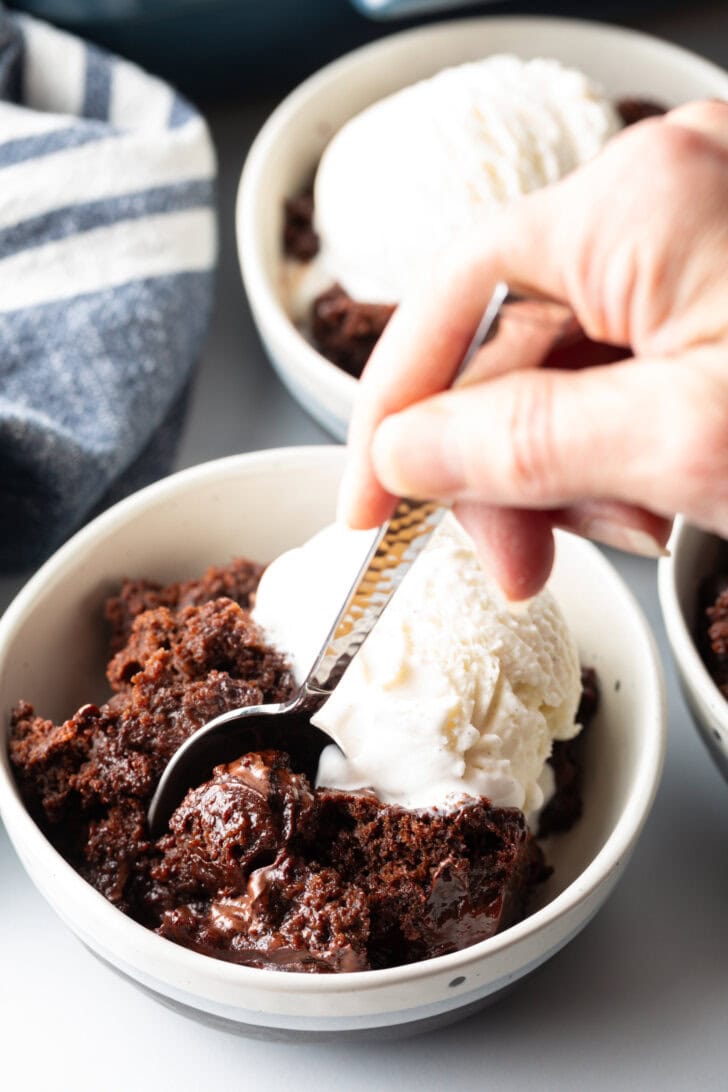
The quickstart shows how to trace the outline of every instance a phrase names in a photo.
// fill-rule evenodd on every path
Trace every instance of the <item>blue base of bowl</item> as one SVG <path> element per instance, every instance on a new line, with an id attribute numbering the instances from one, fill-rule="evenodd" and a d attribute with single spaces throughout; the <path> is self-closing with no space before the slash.
<path id="1" fill-rule="evenodd" d="M 130 58 L 195 97 L 219 97 L 236 91 L 257 92 L 285 92 L 321 65 L 370 40 L 402 28 L 456 15 L 541 13 L 605 19 L 627 17 L 632 21 L 639 15 L 676 6 L 676 0 L 644 0 L 636 5 L 622 0 L 604 0 L 596 4 L 565 0 L 558 2 L 510 2 L 472 3 L 443 0 L 443 11 L 416 19 L 393 18 L 379 21 L 365 17 L 347 0 L 317 0 L 317 4 L 303 4 L 298 0 L 272 0 L 264 4 L 231 0 L 113 0 L 11 0 L 11 5 L 59 25 Z"/>
<path id="2" fill-rule="evenodd" d="M 399 1040 L 415 1036 L 450 1025 L 474 1014 L 510 993 L 515 985 L 515 981 L 485 997 L 438 1015 L 409 1022 L 364 1029 L 334 1030 L 320 1031 L 275 1028 L 244 1023 L 211 1014 L 172 999 L 139 982 L 102 957 L 90 947 L 83 945 L 93 956 L 120 977 L 170 1010 L 204 1025 L 242 1037 L 261 1041 L 302 1043 L 331 1042 L 377 1042 Z"/>

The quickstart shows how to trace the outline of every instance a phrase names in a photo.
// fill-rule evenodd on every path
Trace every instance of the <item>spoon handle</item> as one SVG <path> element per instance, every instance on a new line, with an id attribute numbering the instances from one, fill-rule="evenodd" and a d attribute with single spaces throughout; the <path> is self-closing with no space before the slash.
<path id="1" fill-rule="evenodd" d="M 322 697 L 332 691 L 388 604 L 405 576 L 433 533 L 446 511 L 438 502 L 404 498 L 399 500 L 393 515 L 379 530 L 347 598 L 344 603 L 302 688 L 303 692 L 320 703 Z M 499 281 L 453 380 L 459 378 L 476 352 L 492 333 L 502 305 L 508 293 L 508 286 Z"/>
<path id="2" fill-rule="evenodd" d="M 401 499 L 390 519 L 380 528 L 345 604 L 334 624 L 304 686 L 307 691 L 320 694 L 332 691 L 395 593 L 405 575 L 429 539 L 446 510 L 436 502 Z"/>

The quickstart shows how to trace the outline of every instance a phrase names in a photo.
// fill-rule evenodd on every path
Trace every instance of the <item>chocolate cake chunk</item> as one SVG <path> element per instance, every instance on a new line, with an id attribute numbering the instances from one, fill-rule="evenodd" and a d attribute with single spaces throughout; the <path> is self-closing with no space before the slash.
<path id="1" fill-rule="evenodd" d="M 125 580 L 122 584 L 119 594 L 108 599 L 105 610 L 111 629 L 110 645 L 112 652 L 116 652 L 127 642 L 134 619 L 142 612 L 164 606 L 173 610 L 178 607 L 198 605 L 220 597 L 230 598 L 247 610 L 252 606 L 253 597 L 264 567 L 246 559 L 236 559 L 223 567 L 210 566 L 200 579 L 174 583 L 166 586 L 147 580 Z"/>
<path id="2" fill-rule="evenodd" d="M 314 299 L 311 315 L 311 330 L 314 343 L 324 356 L 354 377 L 359 378 L 374 347 L 395 309 L 392 305 L 366 303 L 355 301 L 337 284 Z"/>
<path id="3" fill-rule="evenodd" d="M 211 901 L 204 910 L 191 905 L 179 907 L 165 913 L 158 931 L 167 938 L 201 953 L 256 968 L 313 973 L 351 972 L 369 969 L 366 944 L 369 931 L 368 907 L 365 894 L 359 889 L 342 883 L 340 876 L 333 870 L 309 867 L 290 857 L 285 857 L 278 866 L 251 879 L 251 893 Z"/>
<path id="4" fill-rule="evenodd" d="M 287 693 L 293 685 L 284 659 L 264 642 L 262 632 L 247 612 L 231 599 L 220 598 L 196 607 L 184 607 L 173 612 L 164 607 L 145 612 L 135 619 L 126 645 L 113 657 L 108 666 L 107 676 L 112 687 L 121 691 L 139 676 L 138 689 L 144 686 L 144 674 L 150 674 L 156 687 L 164 680 L 173 685 L 179 681 L 205 680 L 212 672 L 223 673 L 236 680 L 252 683 L 262 694 L 263 702 L 277 701 L 282 687 Z"/>
<path id="5" fill-rule="evenodd" d="M 216 768 L 210 781 L 189 793 L 171 818 L 170 833 L 159 842 L 163 857 L 154 870 L 154 880 L 169 891 L 174 907 L 163 914 L 158 932 L 172 940 L 205 953 L 252 966 L 305 971 L 362 970 L 368 966 L 365 944 L 369 929 L 367 900 L 363 891 L 346 882 L 340 873 L 301 853 L 301 841 L 310 850 L 315 843 L 317 799 L 306 778 L 291 771 L 286 755 L 268 751 Z"/>
<path id="6" fill-rule="evenodd" d="M 171 832 L 160 843 L 164 856 L 153 872 L 154 880 L 173 889 L 175 908 L 163 915 L 159 932 L 177 942 L 239 963 L 290 969 L 324 971 L 393 966 L 450 952 L 491 936 L 523 915 L 534 884 L 544 876 L 543 857 L 519 810 L 493 808 L 486 799 L 470 800 L 453 812 L 413 811 L 381 804 L 373 794 L 311 789 L 306 779 L 290 770 L 286 756 L 270 751 L 216 769 L 211 781 L 189 793 L 170 821 Z"/>
<path id="7" fill-rule="evenodd" d="M 317 856 L 367 893 L 371 924 L 368 952 L 371 967 L 382 967 L 407 963 L 454 951 L 490 936 L 523 917 L 534 885 L 546 875 L 542 853 L 529 831 L 523 813 L 516 809 L 494 807 L 484 798 L 469 798 L 453 811 L 425 810 L 414 811 L 381 803 L 372 795 L 318 790 L 320 815 Z"/>
<path id="8" fill-rule="evenodd" d="M 235 762 L 217 767 L 211 780 L 189 791 L 169 822 L 170 832 L 159 841 L 164 855 L 155 873 L 155 878 L 197 897 L 233 896 L 245 893 L 251 873 L 275 863 L 287 849 L 295 835 L 310 822 L 315 797 L 306 778 L 292 771 L 286 756 L 274 751 L 247 754 Z"/>

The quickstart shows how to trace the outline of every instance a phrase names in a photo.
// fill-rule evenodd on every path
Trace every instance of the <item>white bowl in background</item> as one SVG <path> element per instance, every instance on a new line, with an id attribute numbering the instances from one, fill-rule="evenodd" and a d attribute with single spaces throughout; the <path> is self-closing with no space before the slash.
<path id="1" fill-rule="evenodd" d="M 659 597 L 666 630 L 682 690 L 696 726 L 710 753 L 724 777 L 728 778 L 728 703 L 714 682 L 698 650 L 695 639 L 699 591 L 702 580 L 721 571 L 728 571 L 728 549 L 725 542 L 717 536 L 699 529 L 680 518 L 676 521 L 669 543 L 670 555 L 659 562 L 658 571 Z"/>
<path id="2" fill-rule="evenodd" d="M 436 24 L 395 34 L 351 53 L 321 69 L 286 97 L 262 127 L 249 152 L 239 184 L 236 219 L 237 240 L 243 278 L 254 319 L 273 366 L 296 399 L 336 438 L 344 438 L 358 382 L 322 356 L 302 335 L 286 313 L 281 279 L 283 207 L 286 198 L 297 193 L 311 179 L 327 141 L 346 121 L 373 102 L 442 68 L 499 52 L 513 52 L 525 58 L 547 56 L 583 70 L 614 96 L 646 96 L 672 106 L 697 98 L 728 98 L 728 74 L 717 66 L 688 51 L 648 35 L 602 23 L 547 17 L 485 17 Z"/>
<path id="3" fill-rule="evenodd" d="M 652 804 L 661 771 L 665 741 L 665 712 L 661 671 L 651 633 L 633 597 L 611 565 L 591 543 L 560 534 L 552 586 L 575 635 L 583 662 L 598 669 L 603 701 L 587 742 L 583 817 L 570 833 L 551 840 L 546 853 L 555 870 L 531 916 L 497 936 L 451 955 L 392 969 L 334 975 L 280 973 L 235 965 L 187 950 L 153 933 L 122 914 L 90 886 L 55 851 L 25 809 L 12 776 L 7 755 L 8 712 L 20 697 L 33 703 L 40 714 L 62 721 L 86 701 L 102 701 L 108 692 L 104 676 L 102 602 L 126 575 L 169 581 L 199 575 L 209 565 L 243 554 L 264 562 L 305 539 L 332 519 L 344 452 L 339 447 L 291 448 L 231 457 L 189 469 L 153 485 L 109 509 L 63 546 L 24 587 L 0 621 L 0 808 L 8 833 L 32 880 L 61 917 L 95 954 L 161 999 L 197 1016 L 257 1034 L 316 1035 L 401 1033 L 464 1014 L 542 963 L 573 937 L 600 907 L 618 880 Z"/>

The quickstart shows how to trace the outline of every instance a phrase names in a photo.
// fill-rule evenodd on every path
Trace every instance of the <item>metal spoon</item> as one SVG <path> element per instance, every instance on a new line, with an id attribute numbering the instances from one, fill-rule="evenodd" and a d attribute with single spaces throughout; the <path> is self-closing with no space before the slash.
<path id="1" fill-rule="evenodd" d="M 290 755 L 293 765 L 314 780 L 321 750 L 332 742 L 341 747 L 340 740 L 311 724 L 310 717 L 324 704 L 397 590 L 403 578 L 428 541 L 446 510 L 436 502 L 401 498 L 391 518 L 382 525 L 308 675 L 295 696 L 287 702 L 229 710 L 207 723 L 190 736 L 173 755 L 159 782 L 148 811 L 148 826 L 153 837 L 162 836 L 172 814 L 189 788 L 202 782 L 216 765 L 234 760 L 247 752 L 271 748 L 284 750 Z M 493 330 L 509 288 L 499 282 L 453 381 L 458 378 Z"/>

